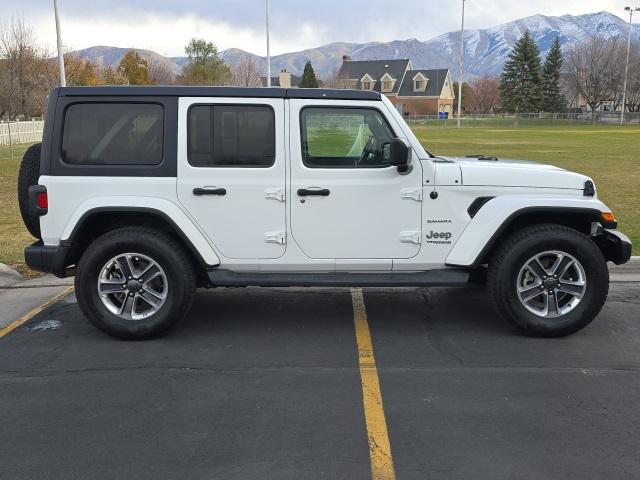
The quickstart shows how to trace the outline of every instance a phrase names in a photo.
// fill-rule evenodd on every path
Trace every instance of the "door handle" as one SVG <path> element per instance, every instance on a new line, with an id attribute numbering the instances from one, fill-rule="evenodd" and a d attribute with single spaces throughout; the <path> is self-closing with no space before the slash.
<path id="1" fill-rule="evenodd" d="M 329 189 L 319 188 L 321 189 L 316 188 L 314 189 L 301 189 L 297 190 L 297 194 L 300 196 L 325 196 L 325 197 L 330 195 L 330 191 Z"/>
<path id="2" fill-rule="evenodd" d="M 222 188 L 211 188 L 205 187 L 203 188 L 194 188 L 193 190 L 193 194 L 197 196 L 210 195 L 224 196 L 227 192 L 226 189 Z"/>

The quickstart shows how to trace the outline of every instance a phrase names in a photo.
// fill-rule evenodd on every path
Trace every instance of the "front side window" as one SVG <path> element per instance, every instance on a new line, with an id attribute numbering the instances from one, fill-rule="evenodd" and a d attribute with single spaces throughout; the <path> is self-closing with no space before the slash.
<path id="1" fill-rule="evenodd" d="M 362 108 L 342 108 L 310 107 L 303 110 L 301 116 L 302 151 L 304 165 L 311 168 L 367 168 L 386 167 L 390 165 L 388 155 L 388 145 L 395 136 L 380 112 L 374 109 Z"/>
<path id="2" fill-rule="evenodd" d="M 275 115 L 273 109 L 267 106 L 235 105 L 195 105 L 189 110 L 188 121 L 188 156 L 190 164 L 197 167 L 241 167 L 268 168 L 275 163 Z"/>
<path id="3" fill-rule="evenodd" d="M 65 163 L 76 165 L 159 165 L 163 158 L 163 106 L 156 104 L 113 103 L 83 103 L 70 105 L 66 110 L 64 120 L 61 157 Z"/>

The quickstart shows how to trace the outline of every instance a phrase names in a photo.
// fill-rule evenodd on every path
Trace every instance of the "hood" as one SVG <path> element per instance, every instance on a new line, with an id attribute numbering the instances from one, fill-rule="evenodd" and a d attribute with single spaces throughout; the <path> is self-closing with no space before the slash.
<path id="1" fill-rule="evenodd" d="M 585 182 L 591 179 L 587 176 L 565 170 L 554 166 L 522 160 L 469 158 L 439 157 L 457 163 L 461 169 L 463 186 L 504 186 L 550 188 L 584 190 Z"/>

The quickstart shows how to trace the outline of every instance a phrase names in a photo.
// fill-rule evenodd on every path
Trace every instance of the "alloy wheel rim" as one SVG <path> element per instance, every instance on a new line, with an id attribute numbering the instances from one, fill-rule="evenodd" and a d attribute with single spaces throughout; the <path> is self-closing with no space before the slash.
<path id="1" fill-rule="evenodd" d="M 516 288 L 519 301 L 528 311 L 539 317 L 546 318 L 556 318 L 564 316 L 575 309 L 581 302 L 586 291 L 587 281 L 585 270 L 580 262 L 573 256 L 565 252 L 553 250 L 543 252 L 535 255 L 525 262 L 518 274 Z"/>
<path id="2" fill-rule="evenodd" d="M 122 319 L 136 321 L 143 320 L 150 317 L 159 311 L 166 301 L 168 290 L 168 284 L 165 272 L 157 262 L 148 256 L 137 253 L 124 253 L 111 258 L 103 267 L 100 272 L 97 284 L 97 289 L 100 300 L 107 310 Z"/>

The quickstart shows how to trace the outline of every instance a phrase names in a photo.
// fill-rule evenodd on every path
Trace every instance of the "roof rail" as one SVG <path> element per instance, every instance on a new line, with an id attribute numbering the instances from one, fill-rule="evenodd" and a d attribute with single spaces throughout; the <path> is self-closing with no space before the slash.
<path id="1" fill-rule="evenodd" d="M 114 97 L 143 96 L 207 97 L 261 98 L 321 99 L 358 100 L 381 100 L 380 92 L 370 91 L 339 89 L 271 88 L 222 87 L 214 86 L 98 86 L 96 87 L 62 87 L 54 90 L 54 95 L 62 97 L 83 97 L 106 96 Z"/>

